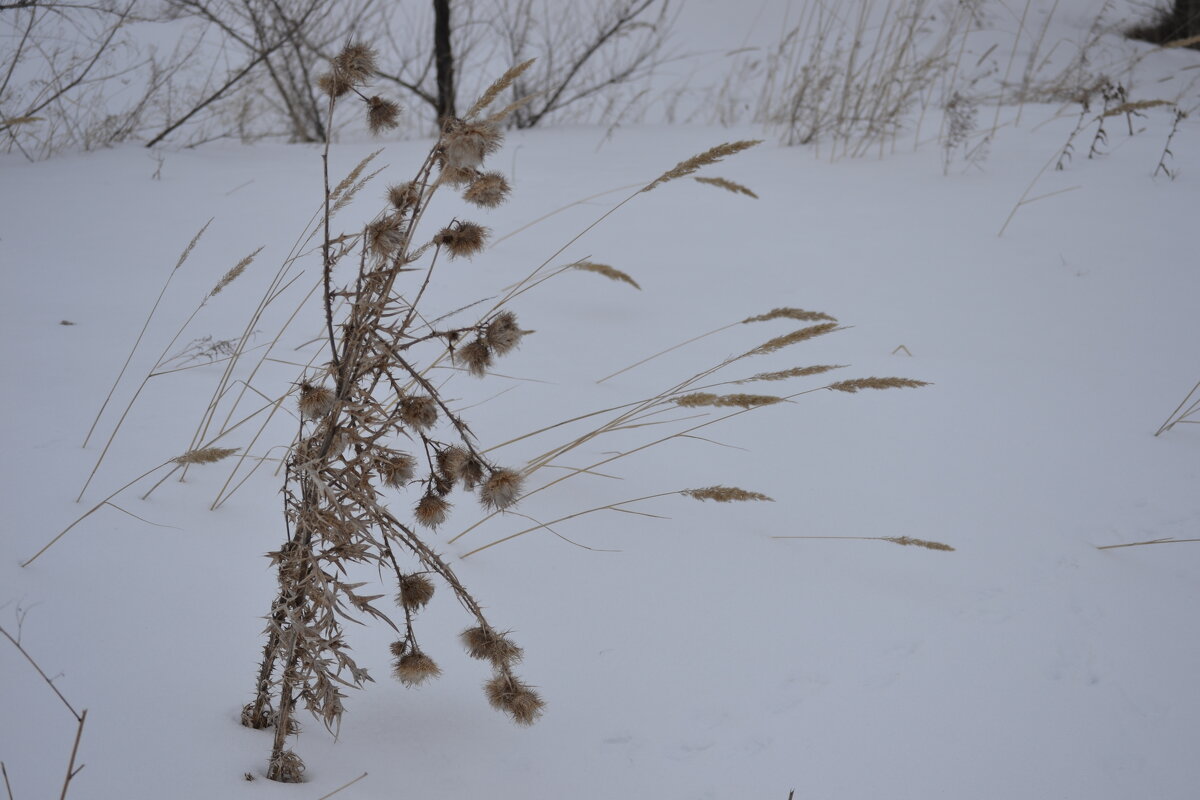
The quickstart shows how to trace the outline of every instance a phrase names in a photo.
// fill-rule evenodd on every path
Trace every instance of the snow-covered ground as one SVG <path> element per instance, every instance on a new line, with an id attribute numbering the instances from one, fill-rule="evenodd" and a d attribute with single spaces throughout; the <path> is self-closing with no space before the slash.
<path id="1" fill-rule="evenodd" d="M 506 514 L 449 543 L 481 515 L 459 491 L 454 517 L 431 538 L 500 626 L 511 627 L 527 655 L 519 671 L 549 702 L 543 720 L 523 730 L 490 709 L 479 687 L 489 670 L 461 653 L 457 632 L 472 623 L 445 591 L 417 618 L 424 645 L 445 672 L 435 683 L 409 690 L 389 678 L 387 628 L 349 626 L 355 656 L 379 681 L 351 695 L 337 739 L 309 718 L 294 747 L 308 765 L 308 782 L 286 787 L 263 778 L 271 734 L 241 727 L 276 579 L 264 555 L 283 539 L 278 479 L 266 465 L 212 512 L 232 464 L 205 466 L 139 500 L 159 472 L 77 526 L 27 568 L 18 565 L 120 485 L 186 450 L 223 364 L 157 376 L 147 384 L 81 502 L 73 502 L 129 398 L 187 314 L 239 258 L 264 245 L 248 272 L 205 305 L 179 341 L 236 336 L 320 201 L 320 149 L 308 146 L 219 144 L 154 158 L 136 146 L 36 163 L 0 161 L 0 259 L 6 284 L 1 303 L 5 530 L 0 561 L 0 619 L 76 709 L 88 709 L 70 798 L 319 798 L 366 773 L 336 797 L 525 798 L 833 798 L 1193 798 L 1199 781 L 1199 544 L 1181 542 L 1100 551 L 1107 544 L 1200 537 L 1200 432 L 1189 424 L 1153 434 L 1200 376 L 1200 265 L 1194 230 L 1200 205 L 1200 114 L 1182 122 L 1172 144 L 1177 179 L 1153 176 L 1172 123 L 1166 108 L 1111 120 L 1104 155 L 1088 160 L 1089 126 L 1065 170 L 1047 169 L 1075 126 L 1079 107 L 1036 104 L 1004 107 L 986 161 L 945 171 L 938 143 L 904 139 L 884 158 L 833 161 L 769 142 L 703 172 L 751 187 L 759 200 L 680 180 L 636 198 L 554 261 L 589 258 L 629 272 L 643 290 L 575 271 L 549 281 L 512 304 L 531 336 L 484 381 L 453 374 L 445 388 L 486 446 L 574 415 L 654 395 L 711 364 L 793 329 L 785 320 L 734 326 L 606 381 L 595 380 L 689 338 L 784 305 L 834 314 L 846 329 L 728 368 L 723 380 L 814 363 L 851 365 L 829 375 L 723 389 L 790 394 L 845 378 L 895 375 L 933 383 L 920 389 L 806 394 L 670 441 L 529 498 L 516 510 L 541 521 L 645 495 L 723 483 L 765 493 L 776 502 L 715 505 L 672 496 L 628 507 L 666 519 L 605 511 L 553 526 L 584 550 L 542 529 L 463 559 L 463 554 L 533 524 Z M 756 127 L 647 126 L 514 132 L 491 164 L 513 176 L 515 199 L 490 213 L 442 200 L 429 214 L 437 222 L 466 213 L 507 238 L 481 256 L 441 268 L 426 303 L 447 310 L 493 294 L 524 275 L 610 206 L 682 159 L 724 141 L 764 136 Z M 17 649 L 0 641 L 0 751 L 15 800 L 58 796 L 77 724 Z M 1140 56 L 1133 100 L 1186 90 L 1200 56 L 1105 38 L 1100 53 Z M 387 183 L 407 179 L 430 143 L 387 143 L 377 162 L 390 165 L 342 215 L 348 229 L 375 212 Z M 214 220 L 176 275 L 88 449 L 79 445 L 181 251 L 210 216 Z M 703 420 L 625 432 L 568 459 L 576 467 Z M 275 350 L 281 360 L 320 333 L 320 309 L 309 305 Z M 257 442 L 233 434 L 228 444 L 275 457 L 295 429 L 283 416 Z M 364 141 L 335 145 L 330 170 L 340 177 L 379 145 Z M 1083 35 L 1089 3 L 1063 3 L 1052 36 Z M 555 442 L 551 437 L 496 450 L 496 460 L 515 467 Z M 953 545 L 950 553 L 867 539 L 784 539 L 780 537 L 914 537 Z M 272 363 L 255 385 L 283 393 L 298 369 Z M 286 317 L 315 278 L 318 258 L 307 255 L 287 305 Z M 703 30 L 711 39 L 722 4 L 697 3 Z M 282 318 L 263 321 L 253 343 L 268 343 Z"/>

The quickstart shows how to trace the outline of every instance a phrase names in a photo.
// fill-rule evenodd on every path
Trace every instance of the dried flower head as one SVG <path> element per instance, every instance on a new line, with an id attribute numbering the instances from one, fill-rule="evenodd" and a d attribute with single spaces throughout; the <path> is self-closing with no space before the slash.
<path id="1" fill-rule="evenodd" d="M 493 208 L 503 203 L 510 191 L 510 186 L 504 175 L 498 172 L 488 172 L 480 175 L 464 192 L 463 197 L 466 201 L 482 207 Z"/>
<path id="2" fill-rule="evenodd" d="M 482 626 L 477 626 L 465 630 L 461 633 L 460 638 L 470 657 L 488 661 L 498 668 L 508 667 L 520 661 L 523 654 L 522 648 L 511 641 L 507 635 Z"/>
<path id="3" fill-rule="evenodd" d="M 533 689 L 515 676 L 502 672 L 484 684 L 485 692 L 491 705 L 495 708 L 509 714 L 517 724 L 530 725 L 543 714 L 545 703 Z"/>
<path id="4" fill-rule="evenodd" d="M 346 94 L 352 90 L 353 86 L 351 82 L 343 73 L 335 69 L 323 74 L 317 80 L 317 87 L 324 93 L 334 98 L 340 97 Z"/>
<path id="5" fill-rule="evenodd" d="M 484 377 L 492 363 L 492 353 L 486 342 L 482 338 L 477 338 L 455 351 L 455 359 L 466 367 L 471 374 L 477 377 Z"/>
<path id="6" fill-rule="evenodd" d="M 372 252 L 380 258 L 387 258 L 396 254 L 405 244 L 406 223 L 399 214 L 386 216 L 371 223 L 367 229 L 368 244 Z"/>
<path id="7" fill-rule="evenodd" d="M 461 446 L 453 445 L 441 450 L 437 455 L 437 464 L 441 473 L 453 483 L 460 479 L 467 464 L 471 459 L 471 454 Z"/>
<path id="8" fill-rule="evenodd" d="M 410 395 L 401 399 L 399 406 L 399 415 L 402 422 L 414 429 L 421 431 L 427 430 L 435 425 L 438 418 L 437 403 L 433 398 L 426 396 L 414 396 Z"/>
<path id="9" fill-rule="evenodd" d="M 481 503 L 490 510 L 502 510 L 514 505 L 521 492 L 523 477 L 517 472 L 510 469 L 498 469 L 484 482 L 480 489 L 479 495 Z"/>
<path id="10" fill-rule="evenodd" d="M 204 447 L 191 450 L 173 459 L 175 463 L 183 465 L 202 464 L 214 463 L 230 456 L 238 452 L 237 448 Z"/>
<path id="11" fill-rule="evenodd" d="M 472 167 L 466 167 L 442 163 L 441 179 L 443 183 L 455 187 L 461 187 L 469 185 L 477 179 L 480 175 L 479 171 Z"/>
<path id="12" fill-rule="evenodd" d="M 408 650 L 408 640 L 394 640 L 389 646 L 390 651 L 394 657 L 399 658 L 403 656 Z"/>
<path id="13" fill-rule="evenodd" d="M 487 325 L 485 333 L 486 342 L 493 352 L 502 357 L 517 346 L 525 332 L 520 329 L 517 323 L 516 315 L 510 311 L 504 311 L 499 314 Z"/>
<path id="14" fill-rule="evenodd" d="M 430 657 L 419 651 L 413 651 L 397 658 L 394 664 L 393 673 L 394 677 L 407 687 L 419 685 L 429 679 L 437 677 L 441 674 L 441 670 Z"/>
<path id="15" fill-rule="evenodd" d="M 396 597 L 397 605 L 409 611 L 415 611 L 425 606 L 433 597 L 435 590 L 434 584 L 424 575 L 417 573 L 403 575 L 399 582 L 399 591 Z"/>
<path id="16" fill-rule="evenodd" d="M 497 151 L 501 146 L 503 135 L 498 125 L 485 121 L 465 122 L 456 119 L 447 121 L 444 129 L 442 151 L 445 165 L 454 168 L 479 168 L 487 156 Z"/>
<path id="17" fill-rule="evenodd" d="M 325 387 L 312 385 L 306 382 L 301 384 L 298 402 L 299 411 L 303 419 L 313 420 L 323 418 L 332 411 L 336 401 L 336 397 L 333 391 Z"/>
<path id="18" fill-rule="evenodd" d="M 373 95 L 367 102 L 368 106 L 368 127 L 373 134 L 379 134 L 385 131 L 390 130 L 398 126 L 398 119 L 401 109 L 397 103 Z"/>
<path id="19" fill-rule="evenodd" d="M 411 181 L 393 186 L 388 189 L 388 201 L 398 210 L 404 210 L 419 203 L 421 196 L 421 188 L 414 182 Z"/>
<path id="20" fill-rule="evenodd" d="M 375 462 L 378 474 L 385 484 L 393 488 L 401 488 L 414 478 L 415 473 L 416 461 L 413 456 L 402 453 L 391 453 L 385 456 L 378 457 Z"/>
<path id="21" fill-rule="evenodd" d="M 439 231 L 433 238 L 433 244 L 446 248 L 450 256 L 455 258 L 472 256 L 482 250 L 489 230 L 477 224 L 468 222 L 458 222 Z"/>
<path id="22" fill-rule="evenodd" d="M 427 493 L 418 503 L 414 512 L 416 521 L 425 527 L 434 528 L 443 523 L 447 517 L 450 506 L 449 502 L 435 494 Z"/>
<path id="23" fill-rule="evenodd" d="M 373 49 L 363 43 L 349 43 L 333 60 L 333 71 L 353 85 L 361 85 L 367 82 L 376 69 L 376 55 Z"/>

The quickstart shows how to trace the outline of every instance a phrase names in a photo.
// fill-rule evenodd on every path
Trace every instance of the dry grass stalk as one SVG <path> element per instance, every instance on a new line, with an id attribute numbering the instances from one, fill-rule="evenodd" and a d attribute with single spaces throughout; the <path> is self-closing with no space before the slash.
<path id="1" fill-rule="evenodd" d="M 1153 100 L 1135 101 L 1126 102 L 1104 111 L 1101 116 L 1106 118 L 1126 114 L 1132 114 L 1146 109 L 1164 106 L 1173 106 L 1176 104 L 1171 101 L 1160 99 Z"/>
<path id="2" fill-rule="evenodd" d="M 189 464 L 208 464 L 218 462 L 238 452 L 238 448 L 207 447 L 192 450 L 173 459 L 174 463 L 182 465 Z"/>
<path id="3" fill-rule="evenodd" d="M 464 119 L 472 119 L 479 113 L 491 105 L 499 95 L 507 89 L 533 64 L 536 59 L 529 59 L 510 68 L 487 88 L 479 98 L 471 107 L 465 115 Z"/>
<path id="4" fill-rule="evenodd" d="M 914 546 L 932 550 L 952 552 L 955 548 L 944 543 L 904 536 L 900 537 L 837 536 L 836 536 L 773 536 L 772 539 L 836 540 L 884 541 L 904 546 Z"/>
<path id="5" fill-rule="evenodd" d="M 209 297 L 214 297 L 222 291 L 245 272 L 246 268 L 252 263 L 254 259 L 264 248 L 260 247 L 242 259 L 222 277 L 210 292 Z"/>
<path id="6" fill-rule="evenodd" d="M 1175 409 L 1162 424 L 1155 433 L 1156 437 L 1172 428 L 1178 423 L 1188 423 L 1199 424 L 1200 420 L 1194 420 L 1189 417 L 1200 415 L 1200 382 L 1199 380 Z"/>
<path id="7" fill-rule="evenodd" d="M 800 367 L 784 370 L 757 374 L 749 378 L 737 381 L 738 384 L 760 381 L 776 381 L 799 377 L 805 377 L 843 368 L 847 365 L 817 365 L 806 367 Z"/>
<path id="8" fill-rule="evenodd" d="M 763 140 L 742 140 L 718 145 L 681 162 L 671 169 L 661 175 L 640 191 L 648 192 L 667 182 L 691 175 L 703 167 L 716 163 L 728 157 L 760 144 Z"/>
<path id="9" fill-rule="evenodd" d="M 588 261 L 579 261 L 569 265 L 572 269 L 599 274 L 610 279 L 626 283 L 637 289 L 641 289 L 640 285 L 628 274 L 609 265 L 596 263 Z"/>
<path id="10" fill-rule="evenodd" d="M 743 324 L 781 319 L 789 319 L 797 321 L 812 322 L 822 321 L 837 322 L 835 318 L 823 312 L 813 312 L 798 308 L 784 307 L 773 309 L 766 313 L 749 317 L 741 321 Z"/>
<path id="11" fill-rule="evenodd" d="M 758 199 L 758 195 L 746 186 L 737 183 L 720 177 L 706 177 L 698 176 L 693 179 L 700 183 L 717 187 L 736 194 L 740 194 L 748 196 L 752 198 Z"/>
<path id="12" fill-rule="evenodd" d="M 1195 538 L 1185 539 L 1177 539 L 1168 537 L 1166 538 L 1104 546 L 1099 546 L 1095 549 L 1103 550 L 1112 549 L 1169 543 L 1189 543 L 1200 542 L 1200 539 Z"/>
<path id="13" fill-rule="evenodd" d="M 879 390 L 895 388 L 913 388 L 925 386 L 931 384 L 922 381 L 895 377 L 884 378 L 868 377 L 870 378 L 851 379 L 830 384 L 827 388 L 836 391 L 855 393 L 861 389 L 870 389 Z"/>
<path id="14" fill-rule="evenodd" d="M 681 494 L 700 500 L 713 500 L 717 502 L 773 501 L 773 499 L 763 494 L 734 487 L 720 486 L 713 486 L 704 488 L 683 490 Z"/>

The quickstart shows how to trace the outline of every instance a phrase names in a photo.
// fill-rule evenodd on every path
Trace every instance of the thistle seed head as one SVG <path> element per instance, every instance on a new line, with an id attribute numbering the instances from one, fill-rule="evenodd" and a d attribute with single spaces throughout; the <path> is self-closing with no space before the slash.
<path id="1" fill-rule="evenodd" d="M 395 658 L 401 658 L 408 650 L 408 642 L 405 640 L 395 640 L 389 646 L 389 650 Z"/>
<path id="2" fill-rule="evenodd" d="M 434 426 L 438 418 L 437 404 L 432 397 L 424 396 L 407 396 L 401 399 L 399 407 L 399 415 L 402 422 L 415 430 L 424 431 Z"/>
<path id="3" fill-rule="evenodd" d="M 432 493 L 426 493 L 418 503 L 414 512 L 416 521 L 424 527 L 435 528 L 444 522 L 447 517 L 450 505 L 446 500 Z"/>
<path id="4" fill-rule="evenodd" d="M 419 651 L 413 651 L 397 658 L 394 664 L 393 673 L 394 677 L 407 687 L 413 687 L 441 674 L 441 670 L 430 657 Z"/>
<path id="5" fill-rule="evenodd" d="M 545 703 L 532 688 L 516 677 L 506 673 L 500 673 L 484 684 L 484 689 L 490 703 L 493 707 L 510 715 L 515 722 L 522 725 L 531 725 L 544 711 Z"/>
<path id="6" fill-rule="evenodd" d="M 465 200 L 481 207 L 492 208 L 496 207 L 503 203 L 510 191 L 510 186 L 503 174 L 496 172 L 488 172 L 482 174 L 473 182 L 469 186 L 462 196 Z"/>
<path id="7" fill-rule="evenodd" d="M 483 378 L 492 363 L 492 352 L 487 343 L 481 338 L 477 338 L 455 351 L 455 359 L 466 367 L 473 376 Z"/>
<path id="8" fill-rule="evenodd" d="M 456 119 L 447 121 L 444 131 L 442 147 L 445 165 L 452 168 L 479 168 L 487 156 L 497 151 L 501 146 L 503 135 L 498 125 L 486 121 L 466 122 Z"/>
<path id="9" fill-rule="evenodd" d="M 517 346 L 525 332 L 519 328 L 515 313 L 508 311 L 499 313 L 488 325 L 485 334 L 486 342 L 493 352 L 501 356 L 505 355 Z"/>
<path id="10" fill-rule="evenodd" d="M 448 185 L 458 188 L 469 185 L 477 179 L 480 175 L 479 171 L 472 167 L 465 167 L 452 165 L 444 163 L 442 165 L 441 178 L 442 182 Z"/>
<path id="11" fill-rule="evenodd" d="M 396 597 L 397 605 L 409 611 L 415 611 L 425 606 L 433 596 L 435 591 L 435 586 L 426 576 L 418 573 L 404 575 L 399 582 L 399 591 Z"/>
<path id="12" fill-rule="evenodd" d="M 438 246 L 444 247 L 452 258 L 469 257 L 474 255 L 482 250 L 489 230 L 477 224 L 468 222 L 460 222 L 444 228 L 433 237 L 433 243 Z"/>
<path id="13" fill-rule="evenodd" d="M 481 503 L 490 510 L 502 510 L 514 505 L 521 492 L 523 477 L 517 472 L 510 469 L 497 469 L 484 483 L 480 489 L 479 495 Z"/>
<path id="14" fill-rule="evenodd" d="M 393 186 L 388 189 L 388 200 L 396 209 L 402 211 L 419 203 L 421 196 L 421 188 L 415 183 L 411 181 Z"/>
<path id="15" fill-rule="evenodd" d="M 521 661 L 523 650 L 510 640 L 507 635 L 482 626 L 476 626 L 463 631 L 460 638 L 470 657 L 488 661 L 498 668 L 504 668 Z"/>
<path id="16" fill-rule="evenodd" d="M 317 85 L 321 92 L 333 98 L 338 98 L 346 94 L 352 90 L 353 85 L 344 74 L 336 69 L 323 74 L 317 79 Z"/>
<path id="17" fill-rule="evenodd" d="M 389 455 L 376 459 L 376 468 L 379 475 L 385 484 L 393 488 L 401 488 L 414 478 L 415 473 L 416 461 L 411 455 L 400 453 Z"/>
<path id="18" fill-rule="evenodd" d="M 398 119 L 401 109 L 397 103 L 373 95 L 368 101 L 368 126 L 371 132 L 377 135 L 385 131 L 390 130 L 398 126 Z"/>
<path id="19" fill-rule="evenodd" d="M 404 246 L 407 227 L 403 219 L 399 214 L 386 216 L 371 223 L 367 229 L 367 238 L 369 247 L 374 254 L 381 258 L 387 258 L 396 254 Z"/>
<path id="20" fill-rule="evenodd" d="M 333 409 L 336 399 L 334 392 L 326 387 L 315 386 L 306 382 L 301 384 L 298 403 L 300 414 L 303 419 L 314 420 L 322 418 L 329 414 Z"/>
<path id="21" fill-rule="evenodd" d="M 343 79 L 355 86 L 365 84 L 376 70 L 376 55 L 373 49 L 363 43 L 349 43 L 333 60 L 333 71 L 340 74 Z"/>
<path id="22" fill-rule="evenodd" d="M 452 484 L 462 478 L 464 468 L 471 459 L 471 455 L 465 448 L 456 445 L 445 448 L 437 454 L 437 461 L 439 469 Z"/>

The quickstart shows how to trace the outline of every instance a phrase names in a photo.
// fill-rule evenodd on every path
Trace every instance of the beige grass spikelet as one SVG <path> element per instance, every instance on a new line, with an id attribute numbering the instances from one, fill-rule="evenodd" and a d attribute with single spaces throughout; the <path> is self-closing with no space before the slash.
<path id="1" fill-rule="evenodd" d="M 736 194 L 741 194 L 758 200 L 758 195 L 749 188 L 735 182 L 719 177 L 694 177 L 694 180 L 702 184 L 714 186 Z"/>
<path id="2" fill-rule="evenodd" d="M 432 241 L 436 246 L 444 247 L 452 258 L 471 257 L 482 250 L 489 230 L 481 225 L 469 222 L 460 222 L 453 225 L 445 227 L 434 236 Z"/>
<path id="3" fill-rule="evenodd" d="M 531 725 L 543 714 L 545 703 L 532 688 L 519 679 L 506 672 L 500 672 L 485 684 L 485 692 L 491 706 L 506 713 L 517 723 L 523 725 Z"/>
<path id="4" fill-rule="evenodd" d="M 828 322 L 800 329 L 791 333 L 776 337 L 750 351 L 745 355 L 763 355 L 775 352 L 786 347 L 838 330 L 840 326 L 835 322 Z"/>
<path id="5" fill-rule="evenodd" d="M 402 576 L 399 582 L 399 590 L 396 597 L 397 605 L 409 611 L 415 611 L 427 605 L 434 595 L 435 587 L 428 577 L 419 573 L 413 573 Z"/>
<path id="6" fill-rule="evenodd" d="M 894 388 L 915 388 L 929 385 L 929 383 L 917 380 L 891 377 L 887 378 L 867 377 L 869 378 L 852 379 L 833 383 L 828 388 L 832 390 L 850 393 L 855 393 L 861 389 L 871 389 L 880 390 Z"/>
<path id="7" fill-rule="evenodd" d="M 415 430 L 424 431 L 430 429 L 436 424 L 438 417 L 437 402 L 431 397 L 420 395 L 409 395 L 401 399 L 399 405 L 399 415 L 402 422 Z"/>
<path id="8" fill-rule="evenodd" d="M 463 195 L 464 200 L 478 206 L 488 208 L 495 208 L 502 204 L 510 192 L 510 186 L 504 175 L 498 172 L 487 172 L 479 175 L 467 188 Z"/>
<path id="9" fill-rule="evenodd" d="M 817 365 L 806 367 L 800 367 L 784 370 L 757 374 L 749 378 L 737 381 L 738 384 L 760 381 L 776 381 L 799 377 L 804 377 L 819 374 L 833 370 L 843 368 L 847 365 Z"/>
<path id="10" fill-rule="evenodd" d="M 674 398 L 674 402 L 678 405 L 685 408 L 706 407 L 739 407 L 745 409 L 784 402 L 784 398 L 771 395 L 761 395 L 738 393 L 723 395 L 697 392 Z"/>
<path id="11" fill-rule="evenodd" d="M 435 528 L 445 522 L 450 508 L 449 502 L 435 494 L 427 493 L 418 503 L 414 511 L 415 520 L 424 527 Z"/>
<path id="12" fill-rule="evenodd" d="M 210 298 L 215 296 L 225 289 L 229 285 L 244 273 L 246 269 L 258 254 L 262 251 L 263 247 L 260 247 L 242 259 L 223 276 L 214 287 L 209 294 Z"/>
<path id="13" fill-rule="evenodd" d="M 520 496 L 524 478 L 516 471 L 502 468 L 495 471 L 481 486 L 479 492 L 479 498 L 484 507 L 490 510 L 503 510 L 512 506 Z"/>
<path id="14" fill-rule="evenodd" d="M 507 635 L 482 626 L 477 626 L 464 630 L 459 637 L 471 658 L 488 661 L 498 668 L 505 668 L 519 662 L 523 656 L 523 650 L 510 639 Z"/>
<path id="15" fill-rule="evenodd" d="M 407 687 L 417 686 L 433 678 L 440 676 L 441 670 L 429 656 L 418 650 L 404 654 L 395 660 L 392 675 Z"/>
<path id="16" fill-rule="evenodd" d="M 781 319 L 789 319 L 798 321 L 811 322 L 825 321 L 836 322 L 835 318 L 823 312 L 815 312 L 797 308 L 787 307 L 780 307 L 760 315 L 753 316 L 743 320 L 743 324 Z"/>
<path id="17" fill-rule="evenodd" d="M 532 65 L 536 59 L 530 59 L 511 67 L 489 86 L 467 112 L 465 118 L 470 119 L 490 105 L 502 93 L 512 85 L 514 81 Z"/>
<path id="18" fill-rule="evenodd" d="M 205 447 L 191 450 L 173 459 L 174 463 L 182 465 L 198 465 L 218 462 L 238 452 L 238 448 Z"/>
<path id="19" fill-rule="evenodd" d="M 1133 101 L 1121 104 L 1104 112 L 1101 116 L 1105 118 L 1130 113 L 1134 113 L 1146 109 L 1162 106 L 1173 106 L 1176 104 L 1171 101 L 1160 99 L 1153 100 Z"/>
<path id="20" fill-rule="evenodd" d="M 773 499 L 763 494 L 734 487 L 720 486 L 713 486 L 704 488 L 683 490 L 679 493 L 699 500 L 713 500 L 717 502 L 773 501 Z"/>
<path id="21" fill-rule="evenodd" d="M 904 546 L 915 546 L 933 550 L 944 551 L 954 551 L 955 547 L 939 542 L 920 539 L 905 536 L 899 537 L 882 537 L 883 540 Z"/>
<path id="22" fill-rule="evenodd" d="M 581 261 L 570 265 L 571 268 L 583 271 L 595 273 L 614 280 L 626 283 L 640 290 L 640 285 L 628 274 L 609 265 L 595 263 L 588 261 Z"/>
<path id="23" fill-rule="evenodd" d="M 681 162 L 660 176 L 640 191 L 647 192 L 666 182 L 691 175 L 701 168 L 760 144 L 763 140 L 742 140 L 719 145 Z"/>

